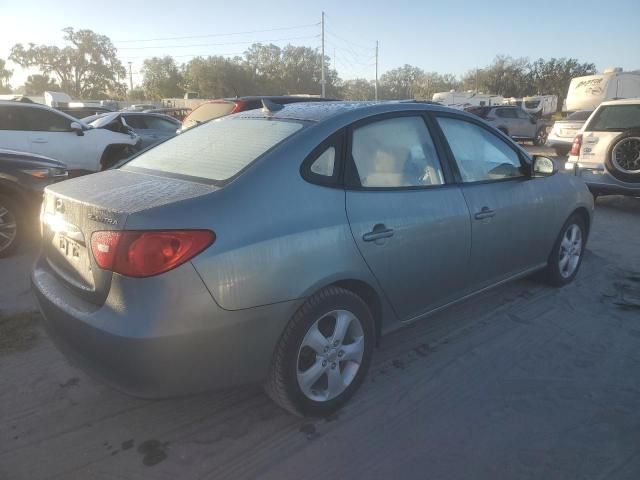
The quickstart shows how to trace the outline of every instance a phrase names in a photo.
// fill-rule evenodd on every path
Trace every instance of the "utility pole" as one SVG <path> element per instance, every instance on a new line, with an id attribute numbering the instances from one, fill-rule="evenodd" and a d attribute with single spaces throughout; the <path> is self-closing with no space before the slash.
<path id="1" fill-rule="evenodd" d="M 378 98 L 378 60 L 379 44 L 378 40 L 376 40 L 375 59 L 375 99 L 377 102 Z"/>
<path id="2" fill-rule="evenodd" d="M 325 14 L 323 10 L 322 14 L 321 29 L 322 44 L 321 51 L 321 97 L 325 99 L 326 93 L 325 66 Z"/>
<path id="3" fill-rule="evenodd" d="M 133 91 L 132 74 L 132 62 L 129 61 L 128 63 L 129 71 L 130 88 L 130 92 Z"/>
<path id="4" fill-rule="evenodd" d="M 475 92 L 477 95 L 478 91 L 478 68 L 476 68 L 475 83 Z"/>

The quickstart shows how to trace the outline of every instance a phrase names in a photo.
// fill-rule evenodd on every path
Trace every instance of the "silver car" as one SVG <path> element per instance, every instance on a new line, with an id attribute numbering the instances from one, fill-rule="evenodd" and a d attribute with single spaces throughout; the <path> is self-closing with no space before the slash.
<path id="1" fill-rule="evenodd" d="M 466 109 L 467 112 L 472 113 L 482 118 L 488 123 L 512 138 L 521 141 L 532 141 L 534 145 L 540 146 L 545 144 L 547 137 L 547 126 L 546 121 L 537 119 L 517 106 L 484 106 L 480 107 L 470 107 Z"/>
<path id="2" fill-rule="evenodd" d="M 340 407 L 362 384 L 379 337 L 498 284 L 542 270 L 553 285 L 561 286 L 573 281 L 579 268 L 592 219 L 593 199 L 578 177 L 558 174 L 552 159 L 530 156 L 514 142 L 473 115 L 434 105 L 415 103 L 354 103 L 337 102 L 270 106 L 212 121 L 141 153 L 120 168 L 47 187 L 43 209 L 43 249 L 32 273 L 32 283 L 49 331 L 63 349 L 83 367 L 126 392 L 139 396 L 159 397 L 263 381 L 270 396 L 289 411 L 305 415 L 323 415 Z"/>

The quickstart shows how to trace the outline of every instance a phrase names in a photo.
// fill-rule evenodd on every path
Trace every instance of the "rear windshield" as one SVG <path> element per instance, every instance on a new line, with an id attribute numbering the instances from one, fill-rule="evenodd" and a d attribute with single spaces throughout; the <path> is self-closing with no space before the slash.
<path id="1" fill-rule="evenodd" d="M 228 115 L 235 107 L 235 102 L 217 102 L 215 103 L 205 103 L 193 110 L 186 120 L 187 123 L 201 123 Z"/>
<path id="2" fill-rule="evenodd" d="M 640 128 L 640 104 L 633 104 L 629 105 L 608 105 L 598 109 L 585 131 L 623 131 L 634 128 Z"/>
<path id="3" fill-rule="evenodd" d="M 293 121 L 261 119 L 237 119 L 232 117 L 217 120 L 187 131 L 141 154 L 126 164 L 124 168 L 141 168 L 178 176 L 195 177 L 221 183 L 236 175 L 263 154 L 302 128 L 302 123 Z"/>
<path id="4" fill-rule="evenodd" d="M 593 112 L 592 110 L 582 110 L 584 111 L 579 111 L 572 113 L 571 114 L 567 116 L 567 120 L 576 121 L 586 121 Z"/>

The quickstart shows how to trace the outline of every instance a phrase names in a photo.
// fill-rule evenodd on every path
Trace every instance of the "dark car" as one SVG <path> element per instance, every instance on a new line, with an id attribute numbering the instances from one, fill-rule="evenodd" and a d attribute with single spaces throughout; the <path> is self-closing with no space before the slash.
<path id="1" fill-rule="evenodd" d="M 183 121 L 185 117 L 186 117 L 191 113 L 192 109 L 190 108 L 182 108 L 172 107 L 170 108 L 159 108 L 144 110 L 143 113 L 151 113 L 162 114 L 170 116 L 180 121 Z"/>
<path id="2" fill-rule="evenodd" d="M 0 149 L 0 257 L 8 256 L 18 247 L 32 218 L 34 221 L 42 200 L 42 194 L 45 187 L 58 181 L 66 179 L 68 175 L 65 164 L 46 157 L 30 153 L 10 150 Z"/>
<path id="3" fill-rule="evenodd" d="M 135 132 L 141 139 L 141 148 L 146 148 L 176 135 L 176 131 L 181 127 L 181 122 L 173 117 L 167 115 L 154 113 L 132 112 L 121 111 L 91 116 L 81 119 L 91 126 L 98 127 L 97 121 L 100 120 L 100 124 L 103 128 L 106 123 L 117 123 Z"/>
<path id="4" fill-rule="evenodd" d="M 263 99 L 273 103 L 282 105 L 300 102 L 310 102 L 335 101 L 335 99 L 324 98 L 315 96 L 299 95 L 285 95 L 281 96 L 250 96 L 234 98 L 220 99 L 205 102 L 195 107 L 191 113 L 184 120 L 180 132 L 184 130 L 213 119 L 218 118 L 234 113 L 261 108 Z"/>
<path id="5" fill-rule="evenodd" d="M 80 119 L 93 115 L 108 113 L 113 111 L 105 107 L 95 106 L 82 106 L 80 107 L 58 107 L 57 110 L 61 111 L 75 118 Z"/>

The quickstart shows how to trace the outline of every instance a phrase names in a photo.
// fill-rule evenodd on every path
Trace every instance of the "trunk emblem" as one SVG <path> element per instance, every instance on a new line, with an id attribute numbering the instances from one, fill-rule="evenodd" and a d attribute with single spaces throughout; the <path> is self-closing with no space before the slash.
<path id="1" fill-rule="evenodd" d="M 97 222 L 110 225 L 117 225 L 118 221 L 116 219 L 103 216 L 98 214 L 90 213 L 89 212 L 88 217 L 89 219 L 94 221 Z"/>

